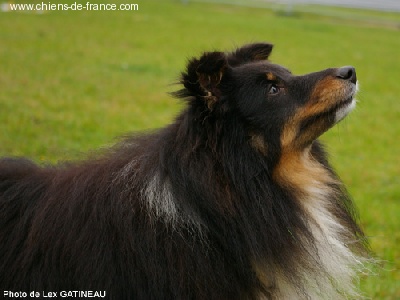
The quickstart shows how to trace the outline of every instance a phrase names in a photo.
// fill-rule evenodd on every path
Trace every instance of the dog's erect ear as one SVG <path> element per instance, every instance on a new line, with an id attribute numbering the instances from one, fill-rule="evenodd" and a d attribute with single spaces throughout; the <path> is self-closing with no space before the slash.
<path id="1" fill-rule="evenodd" d="M 189 61 L 187 68 L 187 72 L 182 74 L 182 78 L 181 81 L 187 90 L 186 95 L 205 97 L 204 98 L 210 109 L 221 95 L 219 85 L 224 75 L 224 73 L 227 67 L 227 62 L 226 55 L 222 52 L 206 52 L 199 58 L 195 58 Z"/>
<path id="2" fill-rule="evenodd" d="M 208 52 L 203 55 L 200 59 L 198 64 L 196 68 L 196 73 L 197 73 L 200 86 L 207 91 L 212 91 L 220 82 L 222 78 L 227 63 L 225 55 L 223 52 Z"/>
<path id="3" fill-rule="evenodd" d="M 229 59 L 229 63 L 234 66 L 237 65 L 254 61 L 262 60 L 266 60 L 269 56 L 272 50 L 273 45 L 268 43 L 257 43 L 253 44 L 249 44 L 237 49 L 237 50 L 230 54 Z"/>

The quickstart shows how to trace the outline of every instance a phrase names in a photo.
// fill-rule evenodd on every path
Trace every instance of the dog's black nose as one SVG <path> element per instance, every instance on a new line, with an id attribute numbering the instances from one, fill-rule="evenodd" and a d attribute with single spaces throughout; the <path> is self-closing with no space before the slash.
<path id="1" fill-rule="evenodd" d="M 350 66 L 346 66 L 344 67 L 338 68 L 336 73 L 336 77 L 346 80 L 348 80 L 355 84 L 356 84 L 357 80 L 356 71 L 354 67 Z"/>

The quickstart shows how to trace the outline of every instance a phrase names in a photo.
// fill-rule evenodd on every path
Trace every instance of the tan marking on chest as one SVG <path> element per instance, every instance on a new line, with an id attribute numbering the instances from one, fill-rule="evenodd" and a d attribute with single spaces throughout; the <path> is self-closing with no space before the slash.
<path id="1" fill-rule="evenodd" d="M 287 151 L 283 153 L 278 164 L 273 173 L 274 180 L 285 187 L 295 189 L 305 196 L 312 194 L 314 190 L 324 188 L 326 184 L 336 183 L 336 181 L 325 167 L 313 158 L 310 152 L 310 148 L 300 151 Z"/>

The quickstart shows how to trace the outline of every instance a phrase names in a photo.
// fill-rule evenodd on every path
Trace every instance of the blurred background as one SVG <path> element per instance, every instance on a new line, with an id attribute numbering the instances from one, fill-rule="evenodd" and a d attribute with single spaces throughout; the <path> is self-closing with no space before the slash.
<path id="1" fill-rule="evenodd" d="M 363 277 L 360 283 L 362 290 L 369 299 L 400 299 L 400 30 L 400 0 L 305 1 L 265 1 L 117 0 L 105 2 L 89 2 L 93 4 L 138 4 L 131 10 L 81 10 L 15 9 L 15 4 L 41 4 L 42 1 L 6 1 L 0 5 L 0 155 L 27 156 L 38 162 L 54 162 L 62 160 L 83 158 L 87 151 L 107 146 L 115 142 L 115 137 L 131 132 L 161 127 L 171 122 L 184 104 L 167 94 L 178 89 L 177 80 L 188 59 L 207 50 L 230 50 L 247 42 L 268 41 L 276 44 L 270 60 L 288 67 L 296 75 L 349 64 L 356 67 L 360 86 L 357 109 L 344 121 L 322 137 L 330 152 L 332 163 L 352 194 L 359 209 L 362 225 L 370 239 L 371 247 L 380 262 L 374 270 L 375 276 Z M 55 0 L 44 4 L 72 4 L 76 2 Z"/>

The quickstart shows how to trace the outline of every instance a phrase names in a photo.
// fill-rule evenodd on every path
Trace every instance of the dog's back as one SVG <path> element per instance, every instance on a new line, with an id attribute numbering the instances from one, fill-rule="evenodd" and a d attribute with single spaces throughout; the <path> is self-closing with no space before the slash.
<path id="1" fill-rule="evenodd" d="M 26 246 L 29 234 L 31 231 L 32 220 L 36 212 L 37 201 L 45 193 L 48 181 L 43 176 L 37 176 L 39 169 L 34 163 L 26 159 L 18 158 L 4 158 L 0 160 L 0 239 L 1 243 L 0 250 L 0 288 L 5 291 L 9 291 L 13 287 L 14 283 L 10 284 L 10 282 L 19 279 L 14 277 L 17 273 L 19 268 L 23 272 L 28 270 L 23 270 L 23 264 L 31 262 L 23 260 L 23 254 L 26 250 Z M 22 286 L 28 290 L 28 286 L 26 282 L 22 282 Z"/>
<path id="2" fill-rule="evenodd" d="M 13 181 L 24 178 L 24 177 L 28 176 L 39 168 L 30 160 L 23 158 L 0 158 L 0 184 L 4 184 L 7 180 Z"/>
<path id="3" fill-rule="evenodd" d="M 38 175 L 40 168 L 31 161 L 23 158 L 4 158 L 0 160 L 0 240 L 7 238 L 7 230 L 13 230 L 15 235 L 20 228 L 12 229 L 19 223 L 22 216 L 26 215 L 27 208 L 36 206 L 36 200 L 42 195 L 46 188 L 47 182 L 45 177 Z M 0 251 L 4 250 L 4 247 L 0 247 Z"/>

